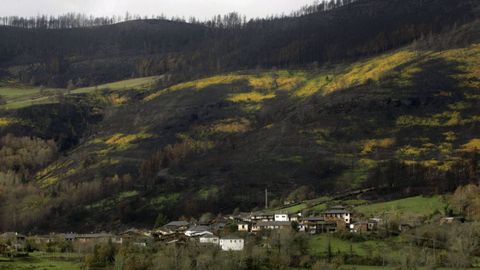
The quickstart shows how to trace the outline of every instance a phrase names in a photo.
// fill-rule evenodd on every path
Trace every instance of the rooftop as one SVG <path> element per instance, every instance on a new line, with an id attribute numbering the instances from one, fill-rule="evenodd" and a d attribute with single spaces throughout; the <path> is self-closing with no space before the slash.
<path id="1" fill-rule="evenodd" d="M 223 240 L 242 240 L 244 239 L 239 237 L 233 236 L 227 236 L 225 237 L 220 238 Z"/>
<path id="2" fill-rule="evenodd" d="M 186 231 L 201 232 L 206 231 L 210 231 L 210 227 L 201 225 L 197 226 L 192 226 Z"/>
<path id="3" fill-rule="evenodd" d="M 202 236 L 200 237 L 202 238 L 218 238 L 218 236 L 207 234 Z"/>
<path id="4" fill-rule="evenodd" d="M 292 223 L 288 221 L 266 221 L 264 222 L 259 222 L 255 225 L 258 226 L 291 226 Z"/>
<path id="5" fill-rule="evenodd" d="M 343 209 L 333 209 L 331 208 L 324 212 L 326 214 L 348 214 L 351 213 L 347 210 Z"/>
<path id="6" fill-rule="evenodd" d="M 94 233 L 90 234 L 79 234 L 75 237 L 80 238 L 108 238 L 113 236 L 112 234 L 106 233 Z"/>
<path id="7" fill-rule="evenodd" d="M 307 218 L 302 218 L 299 220 L 304 221 L 324 221 L 324 218 L 322 217 L 305 217 Z"/>
<path id="8" fill-rule="evenodd" d="M 173 221 L 169 223 L 164 226 L 174 226 L 178 227 L 191 225 L 190 224 L 190 223 L 185 221 Z"/>

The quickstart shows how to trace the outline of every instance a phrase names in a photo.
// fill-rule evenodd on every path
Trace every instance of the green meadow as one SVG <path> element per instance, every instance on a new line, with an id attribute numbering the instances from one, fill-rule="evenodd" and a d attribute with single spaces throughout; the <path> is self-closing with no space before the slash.
<path id="1" fill-rule="evenodd" d="M 411 214 L 418 215 L 427 216 L 431 215 L 435 213 L 443 213 L 446 206 L 445 200 L 443 196 L 436 196 L 430 197 L 418 196 L 403 199 L 365 205 L 360 206 L 354 209 L 358 212 L 366 216 L 372 216 L 384 214 Z"/>
<path id="2" fill-rule="evenodd" d="M 28 257 L 9 259 L 4 258 L 0 258 L 0 269 L 3 270 L 68 270 L 78 270 L 83 269 L 81 261 L 82 257 L 77 254 L 52 254 L 36 252 L 37 253 L 30 253 Z"/>

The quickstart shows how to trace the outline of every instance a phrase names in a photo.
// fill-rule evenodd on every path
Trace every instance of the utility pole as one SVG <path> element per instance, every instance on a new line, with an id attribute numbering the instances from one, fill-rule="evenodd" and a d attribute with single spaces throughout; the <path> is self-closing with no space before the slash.
<path id="1" fill-rule="evenodd" d="M 265 209 L 268 209 L 268 189 L 265 189 Z"/>

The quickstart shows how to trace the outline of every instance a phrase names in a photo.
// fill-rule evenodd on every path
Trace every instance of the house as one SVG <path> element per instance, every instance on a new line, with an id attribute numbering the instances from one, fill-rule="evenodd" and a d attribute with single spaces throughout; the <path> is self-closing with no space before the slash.
<path id="1" fill-rule="evenodd" d="M 274 221 L 278 221 L 282 222 L 285 221 L 290 221 L 289 215 L 287 214 L 274 214 Z"/>
<path id="2" fill-rule="evenodd" d="M 22 234 L 15 232 L 7 232 L 0 235 L 0 239 L 6 242 L 11 248 L 16 249 L 22 249 L 25 247 L 26 243 L 26 236 Z"/>
<path id="3" fill-rule="evenodd" d="M 383 219 L 381 218 L 375 217 L 377 218 L 371 218 L 369 221 L 373 223 L 376 223 L 377 226 L 383 224 Z"/>
<path id="4" fill-rule="evenodd" d="M 189 237 L 194 237 L 208 235 L 212 235 L 214 234 L 210 231 L 210 227 L 201 225 L 194 225 L 187 229 L 184 234 Z"/>
<path id="5" fill-rule="evenodd" d="M 207 234 L 205 235 L 204 235 L 199 238 L 199 242 L 202 244 L 210 244 L 219 245 L 219 241 L 220 241 L 219 237 L 212 235 Z"/>
<path id="6" fill-rule="evenodd" d="M 464 223 L 465 221 L 466 220 L 462 217 L 444 217 L 440 219 L 440 225 L 451 224 L 455 224 Z"/>
<path id="7" fill-rule="evenodd" d="M 308 218 L 303 218 L 299 219 L 298 230 L 302 232 L 307 232 L 311 234 L 324 233 L 331 232 L 335 232 L 337 228 L 337 223 L 333 221 L 327 221 L 322 217 L 306 217 Z"/>
<path id="8" fill-rule="evenodd" d="M 217 232 L 217 233 L 223 231 L 227 225 L 227 223 L 223 222 L 215 222 L 215 223 L 211 225 L 211 227 L 212 231 Z"/>
<path id="9" fill-rule="evenodd" d="M 22 234 L 15 232 L 6 232 L 0 235 L 0 239 L 12 241 L 20 241 L 18 242 L 24 241 L 26 240 L 26 236 Z"/>
<path id="10" fill-rule="evenodd" d="M 220 246 L 221 250 L 226 251 L 240 251 L 244 249 L 244 239 L 236 237 L 225 237 L 220 239 Z"/>
<path id="11" fill-rule="evenodd" d="M 371 229 L 370 223 L 365 221 L 359 221 L 361 222 L 356 222 L 349 225 L 350 232 L 356 233 L 360 233 L 370 231 Z"/>
<path id="12" fill-rule="evenodd" d="M 368 230 L 371 231 L 377 230 L 379 227 L 379 226 L 383 224 L 383 219 L 377 218 L 373 218 L 368 220 Z"/>
<path id="13" fill-rule="evenodd" d="M 237 225 L 238 231 L 243 232 L 248 232 L 250 229 L 250 225 L 247 223 L 238 223 Z"/>
<path id="14" fill-rule="evenodd" d="M 152 236 L 144 235 L 146 236 L 141 236 L 131 239 L 131 243 L 136 246 L 141 247 L 146 247 L 154 242 L 154 238 Z M 113 239 L 112 241 L 114 241 Z"/>
<path id="15" fill-rule="evenodd" d="M 272 214 L 265 213 L 261 212 L 251 213 L 250 220 L 253 222 L 257 222 L 264 221 L 262 222 L 270 221 L 274 221 L 274 215 Z"/>
<path id="16" fill-rule="evenodd" d="M 284 200 L 283 203 L 284 206 L 288 206 L 296 203 L 296 201 L 294 200 Z"/>
<path id="17" fill-rule="evenodd" d="M 351 213 L 345 207 L 341 206 L 335 206 L 330 208 L 323 213 L 323 218 L 327 221 L 342 221 L 347 225 L 351 223 Z"/>
<path id="18" fill-rule="evenodd" d="M 66 233 L 64 234 L 63 235 L 63 239 L 66 241 L 72 242 L 72 241 L 76 240 L 77 234 L 75 233 Z"/>
<path id="19" fill-rule="evenodd" d="M 55 242 L 56 241 L 58 237 L 54 234 L 49 234 L 51 235 L 40 235 L 29 238 L 31 240 L 38 244 L 41 244 L 46 243 L 46 244 Z"/>
<path id="20" fill-rule="evenodd" d="M 183 221 L 173 221 L 169 223 L 156 230 L 156 233 L 162 235 L 169 235 L 177 233 L 183 233 L 189 228 L 190 224 L 189 222 Z"/>
<path id="21" fill-rule="evenodd" d="M 293 214 L 289 215 L 289 220 L 292 222 L 298 222 L 301 216 L 301 213 L 297 213 L 299 214 Z"/>
<path id="22" fill-rule="evenodd" d="M 128 242 L 133 244 L 134 245 L 142 247 L 146 247 L 149 244 L 154 241 L 154 236 L 157 236 L 156 235 L 147 230 L 141 230 L 133 228 L 130 229 L 125 231 L 121 233 L 117 236 L 113 236 L 112 239 L 112 243 L 117 244 L 123 244 L 124 242 Z"/>
<path id="23" fill-rule="evenodd" d="M 177 231 L 187 230 L 190 225 L 190 223 L 186 221 L 172 221 L 162 227 L 164 227 Z"/>
<path id="24" fill-rule="evenodd" d="M 229 219 L 234 221 L 237 222 L 251 222 L 251 218 L 252 214 L 250 213 L 238 213 L 240 214 L 230 216 Z"/>
<path id="25" fill-rule="evenodd" d="M 292 229 L 292 223 L 288 221 L 262 221 L 257 223 L 252 226 L 252 232 L 258 232 L 268 230 L 290 229 Z"/>
<path id="26" fill-rule="evenodd" d="M 113 237 L 113 235 L 108 233 L 102 232 L 103 233 L 83 234 L 77 234 L 75 240 L 79 241 L 81 243 L 106 243 L 112 239 Z"/>

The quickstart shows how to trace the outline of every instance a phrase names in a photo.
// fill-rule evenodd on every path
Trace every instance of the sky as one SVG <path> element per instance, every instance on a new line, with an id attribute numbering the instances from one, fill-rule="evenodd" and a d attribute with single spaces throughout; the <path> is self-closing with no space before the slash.
<path id="1" fill-rule="evenodd" d="M 149 15 L 147 16 L 164 14 L 169 17 L 178 16 L 187 18 L 191 16 L 195 16 L 199 19 L 209 19 L 213 16 L 219 14 L 225 14 L 232 11 L 235 11 L 250 18 L 261 17 L 283 13 L 288 14 L 292 11 L 297 10 L 304 5 L 313 3 L 313 0 L 0 0 L 0 16 L 34 16 L 40 14 L 57 15 L 69 12 L 84 13 L 88 15 L 102 16 L 123 15 L 128 11 L 130 14 Z"/>

